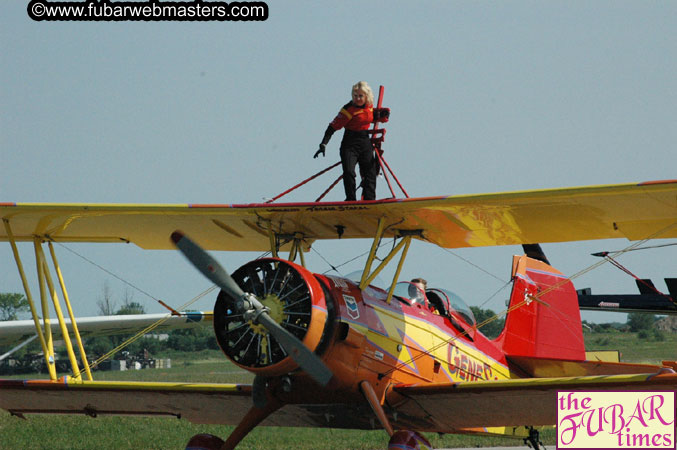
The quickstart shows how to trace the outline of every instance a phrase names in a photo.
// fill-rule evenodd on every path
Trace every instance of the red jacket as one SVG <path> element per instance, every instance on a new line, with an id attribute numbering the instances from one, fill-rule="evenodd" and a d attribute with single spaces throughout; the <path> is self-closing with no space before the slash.
<path id="1" fill-rule="evenodd" d="M 345 127 L 347 129 L 353 131 L 368 130 L 373 121 L 373 105 L 366 105 L 363 107 L 359 107 L 350 102 L 342 108 L 338 114 L 330 124 L 330 125 L 335 131 Z"/>

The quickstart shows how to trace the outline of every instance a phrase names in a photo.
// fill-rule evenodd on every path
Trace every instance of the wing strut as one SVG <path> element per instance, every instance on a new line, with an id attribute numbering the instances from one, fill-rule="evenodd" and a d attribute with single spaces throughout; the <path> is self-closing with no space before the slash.
<path id="1" fill-rule="evenodd" d="M 271 255 L 275 258 L 279 258 L 279 248 L 286 243 L 291 242 L 291 246 L 287 260 L 293 262 L 295 261 L 297 256 L 300 258 L 300 264 L 304 267 L 306 267 L 303 246 L 305 238 L 304 234 L 299 232 L 288 234 L 281 234 L 275 233 L 269 226 L 268 233 L 270 244 Z"/>
<path id="2" fill-rule="evenodd" d="M 378 245 L 383 234 L 385 225 L 385 221 L 383 218 L 379 218 L 377 228 L 376 234 L 375 234 L 370 252 L 364 268 L 360 283 L 360 288 L 363 289 L 367 286 L 373 277 L 369 278 L 369 274 L 372 265 L 375 258 Z"/>
<path id="3" fill-rule="evenodd" d="M 81 380 L 81 374 L 65 322 L 54 283 L 50 274 L 49 267 L 42 247 L 43 239 L 37 235 L 33 239 L 38 280 L 40 291 L 44 330 L 40 327 L 40 321 L 34 300 L 30 289 L 16 244 L 16 240 L 13 233 L 8 219 L 3 219 L 4 225 L 14 256 L 31 312 L 38 338 L 41 344 L 50 377 L 54 382 L 57 378 L 55 366 L 55 357 L 49 316 L 48 295 L 51 296 L 69 358 L 72 367 L 74 380 Z M 92 379 L 83 347 L 72 310 L 63 278 L 52 244 L 48 243 L 56 272 L 69 314 L 86 372 L 88 379 Z"/>
<path id="4" fill-rule="evenodd" d="M 379 242 L 383 235 L 385 228 L 385 219 L 379 218 L 377 230 L 360 282 L 360 289 L 364 290 L 373 280 L 388 264 L 397 254 L 402 249 L 402 253 L 389 290 L 387 298 L 387 304 L 391 301 L 394 289 L 397 282 L 412 239 L 415 236 L 422 236 L 422 230 L 398 230 L 398 234 L 402 239 L 391 251 L 376 269 L 370 273 L 373 262 L 375 258 Z"/>
<path id="5" fill-rule="evenodd" d="M 64 319 L 58 296 L 53 282 L 42 246 L 42 242 L 36 238 L 35 243 L 36 260 L 38 265 L 37 269 L 40 281 L 40 286 L 43 308 L 43 313 L 45 316 L 45 326 L 47 326 L 47 318 L 48 314 L 47 303 L 47 293 L 44 289 L 45 282 L 55 310 L 63 339 L 73 371 L 74 378 L 79 380 L 81 375 L 67 328 Z M 51 331 L 50 329 L 48 342 L 50 345 L 50 349 L 53 356 L 53 344 L 51 341 Z"/>
<path id="6" fill-rule="evenodd" d="M 37 312 L 30 289 L 20 257 L 14 236 L 9 223 L 9 220 L 3 219 L 4 224 L 10 244 L 12 248 L 15 260 L 29 304 L 36 331 L 41 344 L 47 367 L 52 380 L 56 380 L 56 375 L 53 356 L 51 354 L 51 363 L 49 348 L 45 335 L 41 328 Z M 45 316 L 45 329 L 50 331 L 50 339 L 51 337 L 51 328 L 49 328 L 49 321 L 47 316 Z"/>
<path id="7" fill-rule="evenodd" d="M 288 260 L 293 262 L 296 258 L 298 254 L 302 267 L 306 267 L 305 263 L 305 259 L 302 246 L 304 235 L 297 232 L 292 237 L 292 246 L 290 250 Z"/>

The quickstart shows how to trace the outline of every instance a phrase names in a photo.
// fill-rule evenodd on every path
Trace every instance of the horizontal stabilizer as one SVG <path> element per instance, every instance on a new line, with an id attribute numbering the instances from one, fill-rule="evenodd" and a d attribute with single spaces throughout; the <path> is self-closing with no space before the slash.
<path id="1" fill-rule="evenodd" d="M 581 310 L 594 311 L 607 311 L 628 313 L 629 312 L 643 312 L 653 314 L 677 314 L 677 304 L 669 297 L 652 291 L 642 294 L 592 295 L 590 289 L 581 289 L 577 291 L 578 293 L 578 305 Z M 647 287 L 640 283 L 636 283 L 640 286 Z M 671 291 L 672 299 L 674 299 L 674 295 Z"/>
<path id="2" fill-rule="evenodd" d="M 561 376 L 570 377 L 609 375 L 656 373 L 663 367 L 654 365 L 608 362 L 596 360 L 574 361 L 543 358 L 511 356 L 507 358 L 512 369 L 517 369 L 523 372 L 529 377 L 545 378 Z"/>

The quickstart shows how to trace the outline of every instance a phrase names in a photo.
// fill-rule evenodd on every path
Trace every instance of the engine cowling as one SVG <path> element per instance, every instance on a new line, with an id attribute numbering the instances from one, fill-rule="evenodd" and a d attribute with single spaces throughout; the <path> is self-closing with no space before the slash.
<path id="1" fill-rule="evenodd" d="M 249 262 L 233 272 L 232 277 L 241 289 L 256 296 L 259 301 L 270 310 L 269 314 L 273 319 L 315 353 L 320 354 L 331 332 L 333 317 L 333 302 L 314 275 L 303 267 L 285 260 L 273 258 L 263 258 Z M 263 326 L 247 320 L 234 309 L 234 300 L 226 291 L 221 291 L 217 298 L 214 309 L 214 327 L 217 341 L 222 350 L 236 365 L 262 376 L 271 377 L 291 372 L 298 367 L 296 363 L 267 331 Z"/>

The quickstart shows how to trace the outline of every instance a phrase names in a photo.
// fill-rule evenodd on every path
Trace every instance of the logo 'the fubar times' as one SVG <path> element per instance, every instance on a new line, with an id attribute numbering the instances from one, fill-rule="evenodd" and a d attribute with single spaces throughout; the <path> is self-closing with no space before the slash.
<path id="1" fill-rule="evenodd" d="M 557 425 L 558 449 L 675 449 L 675 391 L 649 392 L 589 392 L 559 391 L 557 401 L 558 421 Z"/>

